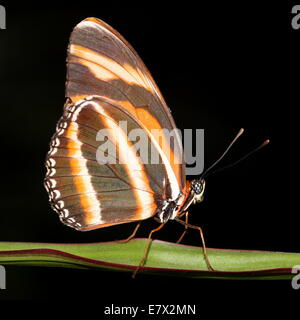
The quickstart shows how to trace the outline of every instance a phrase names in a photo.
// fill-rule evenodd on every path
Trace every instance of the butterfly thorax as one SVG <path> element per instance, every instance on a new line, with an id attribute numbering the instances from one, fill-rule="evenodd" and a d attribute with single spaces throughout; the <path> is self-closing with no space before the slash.
<path id="1" fill-rule="evenodd" d="M 186 194 L 180 193 L 176 200 L 168 199 L 164 200 L 162 204 L 157 213 L 158 218 L 159 218 L 161 223 L 165 223 L 169 220 L 174 220 L 178 214 L 185 212 L 189 207 L 193 203 L 195 203 L 203 201 L 203 197 L 205 189 L 205 180 L 201 179 L 195 179 L 189 183 L 189 188 Z"/>
<path id="2" fill-rule="evenodd" d="M 181 201 L 182 203 L 182 193 L 180 193 L 178 197 L 174 200 L 170 199 L 170 198 L 163 201 L 162 206 L 158 209 L 157 216 L 159 219 L 161 223 L 165 223 L 169 220 L 171 220 L 175 219 L 176 215 L 177 215 L 180 204 Z"/>

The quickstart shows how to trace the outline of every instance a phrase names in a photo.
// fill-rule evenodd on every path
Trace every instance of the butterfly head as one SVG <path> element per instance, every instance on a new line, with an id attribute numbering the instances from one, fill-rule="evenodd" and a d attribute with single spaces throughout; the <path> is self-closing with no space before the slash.
<path id="1" fill-rule="evenodd" d="M 201 178 L 200 179 L 196 179 L 191 182 L 191 192 L 193 193 L 194 197 L 194 203 L 203 201 L 204 192 L 205 190 L 205 180 Z"/>

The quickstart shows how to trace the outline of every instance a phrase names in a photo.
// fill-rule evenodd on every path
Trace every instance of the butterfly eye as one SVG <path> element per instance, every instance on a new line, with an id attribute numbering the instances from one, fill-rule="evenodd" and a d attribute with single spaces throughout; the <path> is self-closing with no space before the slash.
<path id="1" fill-rule="evenodd" d="M 200 194 L 201 193 L 203 189 L 203 185 L 201 181 L 199 180 L 194 180 L 192 183 L 192 187 L 193 191 L 197 194 Z"/>

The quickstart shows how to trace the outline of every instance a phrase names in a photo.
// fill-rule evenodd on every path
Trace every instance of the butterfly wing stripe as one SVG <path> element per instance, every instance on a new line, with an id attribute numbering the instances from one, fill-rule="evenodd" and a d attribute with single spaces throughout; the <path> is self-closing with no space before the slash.
<path id="1" fill-rule="evenodd" d="M 84 65 L 90 69 L 94 71 L 98 78 L 102 80 L 108 81 L 120 79 L 128 84 L 141 86 L 148 90 L 152 93 L 152 88 L 147 86 L 142 80 L 136 70 L 125 64 L 123 66 L 117 63 L 113 60 L 103 55 L 81 45 L 71 44 L 69 49 L 69 53 L 75 57 L 73 63 L 76 63 Z M 72 63 L 72 57 L 70 57 Z"/>
<path id="2" fill-rule="evenodd" d="M 140 107 L 137 111 L 139 115 L 139 118 L 143 118 L 143 128 L 148 134 L 151 139 L 152 144 L 156 147 L 162 159 L 167 171 L 168 177 L 172 187 L 172 194 L 171 198 L 176 199 L 179 193 L 182 188 L 182 184 L 178 184 L 181 180 L 177 177 L 181 178 L 183 158 L 183 152 L 181 144 L 177 144 L 176 142 L 179 138 L 178 137 L 178 132 L 175 128 L 174 130 L 175 137 L 173 149 L 170 144 L 169 137 L 165 134 L 163 129 L 155 117 L 154 117 L 146 110 Z M 151 127 L 151 130 L 147 129 Z M 162 138 L 160 140 L 158 136 Z M 143 113 L 143 116 L 140 115 Z M 155 134 L 156 131 L 157 137 Z"/>
<path id="3" fill-rule="evenodd" d="M 99 95 L 109 97 L 122 102 L 125 107 L 129 109 L 135 115 L 135 110 L 134 105 L 138 105 L 151 104 L 155 103 L 153 94 L 146 89 L 136 83 L 131 79 L 121 78 L 121 74 L 118 76 L 109 70 L 103 67 L 100 63 L 103 58 L 99 56 L 100 60 L 98 64 L 81 58 L 70 55 L 68 59 L 68 82 L 66 95 L 71 97 L 74 102 L 82 100 L 83 92 L 86 96 Z M 165 123 L 169 126 L 171 124 Z M 118 66 L 117 63 L 113 63 Z"/>
<path id="4" fill-rule="evenodd" d="M 118 59 L 123 62 L 124 58 L 122 55 L 124 55 L 130 63 L 127 63 L 128 67 L 128 71 L 130 70 L 135 72 L 152 90 L 150 91 L 155 91 L 159 101 L 163 103 L 167 109 L 167 113 L 170 113 L 167 107 L 163 97 L 160 91 L 147 68 L 134 49 L 123 36 L 110 26 L 103 21 L 99 19 L 93 17 L 89 17 L 84 20 L 76 26 L 79 27 L 87 22 L 91 22 L 99 26 L 102 30 L 103 34 L 108 33 L 110 34 L 110 38 L 114 40 L 113 43 L 114 45 L 119 47 L 119 51 L 109 50 L 115 52 L 120 52 L 121 57 Z M 92 49 L 99 49 L 97 47 Z M 172 122 L 174 121 L 170 116 Z M 175 126 L 174 122 L 173 124 L 174 128 Z"/>

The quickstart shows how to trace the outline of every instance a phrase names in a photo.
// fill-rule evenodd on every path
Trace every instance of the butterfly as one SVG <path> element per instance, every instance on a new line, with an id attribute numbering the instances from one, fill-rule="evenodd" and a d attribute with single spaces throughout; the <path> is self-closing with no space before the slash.
<path id="1" fill-rule="evenodd" d="M 182 143 L 170 111 L 162 95 L 145 65 L 134 49 L 118 32 L 101 20 L 94 18 L 86 18 L 73 29 L 68 47 L 67 62 L 66 101 L 63 114 L 57 125 L 56 131 L 50 142 L 50 149 L 46 158 L 46 176 L 44 182 L 52 208 L 57 212 L 61 221 L 68 226 L 83 231 L 107 227 L 126 223 L 139 222 L 128 240 L 132 238 L 143 220 L 153 217 L 159 222 L 159 227 L 150 232 L 149 241 L 154 232 L 159 230 L 170 220 L 175 220 L 186 227 L 179 241 L 181 241 L 188 228 L 195 228 L 200 232 L 205 260 L 209 269 L 213 270 L 207 255 L 202 229 L 188 223 L 188 209 L 192 203 L 201 202 L 205 191 L 205 182 L 203 173 L 199 178 L 190 181 L 186 180 Z M 139 130 L 143 132 L 152 151 L 160 161 L 156 164 L 150 161 L 141 161 L 134 149 L 133 143 L 127 139 L 127 134 L 119 122 L 126 123 L 128 130 Z M 118 152 L 105 152 L 101 154 L 111 161 L 105 162 L 97 161 L 97 154 L 102 137 L 100 132 L 107 129 L 106 141 Z M 164 129 L 175 132 L 171 143 L 164 134 L 157 136 L 152 131 Z M 148 240 L 143 260 L 140 265 L 144 264 L 149 244 Z M 241 130 L 235 140 L 243 132 Z"/>

